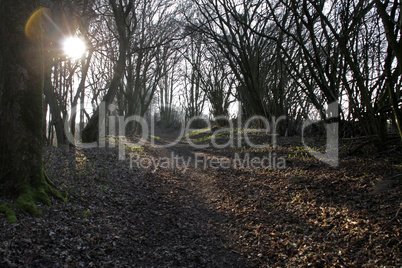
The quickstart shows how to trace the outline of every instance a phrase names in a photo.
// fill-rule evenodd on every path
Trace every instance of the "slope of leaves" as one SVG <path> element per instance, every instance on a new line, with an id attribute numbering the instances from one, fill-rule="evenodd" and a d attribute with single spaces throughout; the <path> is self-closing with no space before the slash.
<path id="1" fill-rule="evenodd" d="M 126 160 L 118 160 L 117 148 L 84 149 L 64 147 L 47 149 L 44 156 L 47 173 L 65 196 L 65 203 L 55 202 L 51 208 L 42 207 L 44 217 L 36 218 L 17 212 L 18 220 L 17 224 L 8 224 L 4 216 L 0 216 L 0 266 L 19 267 L 62 267 L 66 266 L 89 267 L 161 267 L 292 267 L 301 266 L 376 267 L 380 266 L 397 267 L 401 266 L 401 178 L 401 155 L 396 151 L 392 155 L 364 154 L 357 157 L 342 157 L 338 168 L 329 167 L 310 156 L 297 139 L 278 139 L 278 147 L 269 146 L 272 137 L 257 133 L 250 136 L 254 142 L 268 145 L 258 150 L 245 146 L 220 149 L 209 148 L 196 150 L 184 142 L 167 149 L 157 149 L 148 145 L 134 152 L 128 147 Z M 239 156 L 262 157 L 270 152 L 287 160 L 284 169 L 237 166 L 215 168 L 194 165 L 195 153 L 200 160 L 218 158 L 233 159 L 236 152 Z M 156 167 L 151 158 L 168 158 L 173 155 L 192 160 L 188 168 L 174 166 Z M 129 153 L 134 153 L 148 168 L 134 166 Z M 208 139 L 195 135 L 194 138 L 207 143 Z M 169 141 L 162 138 L 157 141 L 161 143 Z M 227 142 L 222 135 L 220 142 Z"/>

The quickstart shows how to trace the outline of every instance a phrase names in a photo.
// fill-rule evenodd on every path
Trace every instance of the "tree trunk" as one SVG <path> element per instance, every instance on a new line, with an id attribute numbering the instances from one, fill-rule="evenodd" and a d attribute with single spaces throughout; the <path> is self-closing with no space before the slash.
<path id="1" fill-rule="evenodd" d="M 115 17 L 118 34 L 119 46 L 119 57 L 115 67 L 115 72 L 111 81 L 108 91 L 101 102 L 105 102 L 105 107 L 108 107 L 113 101 L 118 91 L 120 83 L 125 71 L 126 65 L 127 51 L 129 43 L 129 38 L 127 35 L 126 19 L 129 14 L 132 7 L 132 2 L 129 3 L 126 11 L 123 11 L 124 7 L 120 4 L 118 6 L 115 0 L 109 0 L 110 5 L 112 6 L 114 17 Z M 83 142 L 93 142 L 98 140 L 99 132 L 98 125 L 99 127 L 99 106 L 94 112 L 88 123 L 82 132 L 82 138 Z"/>
<path id="2" fill-rule="evenodd" d="M 71 105 L 71 120 L 70 129 L 73 135 L 75 135 L 76 122 L 76 118 L 77 114 L 74 112 L 76 111 L 79 98 L 81 98 L 80 114 L 83 114 L 83 104 L 85 93 L 85 83 L 89 69 L 93 52 L 91 49 L 85 63 L 85 59 L 81 58 L 82 74 L 81 81 L 78 87 L 78 88 Z M 81 115 L 80 118 L 81 120 Z M 80 130 L 82 129 L 81 127 Z"/>
<path id="3" fill-rule="evenodd" d="M 52 116 L 52 120 L 49 125 L 49 127 L 55 126 L 56 135 L 57 139 L 57 144 L 61 145 L 67 143 L 67 141 L 64 130 L 64 123 L 60 113 L 62 113 L 60 109 L 51 79 L 51 74 L 49 70 L 46 70 L 44 80 L 44 93 L 46 97 L 46 100 L 49 105 L 50 109 L 50 112 Z"/>
<path id="4" fill-rule="evenodd" d="M 113 101 L 115 97 L 119 87 L 120 82 L 124 74 L 126 55 L 126 49 L 127 45 L 120 43 L 120 54 L 119 59 L 116 65 L 116 69 L 108 91 L 101 102 L 105 102 L 105 107 L 108 107 Z M 99 131 L 98 127 L 99 125 L 99 106 L 94 112 L 88 123 L 82 132 L 82 138 L 83 142 L 93 142 L 98 140 Z"/>
<path id="5" fill-rule="evenodd" d="M 52 188 L 51 184 L 44 172 L 42 157 L 43 143 L 42 126 L 43 110 L 42 106 L 43 100 L 43 72 L 44 68 L 42 50 L 42 25 L 45 9 L 40 9 L 34 13 L 32 13 L 39 5 L 34 1 L 21 0 L 1 1 L 0 18 L 0 27 L 2 35 L 0 42 L 0 130 L 0 155 L 1 167 L 0 188 L 4 190 L 3 194 L 17 197 L 15 207 L 36 216 L 40 216 L 41 212 L 35 204 L 35 200 L 47 205 L 51 204 L 48 194 L 52 194 L 61 198 L 60 194 Z M 14 207 L 3 204 L 0 208 L 0 212 L 5 212 L 10 222 L 16 222 L 15 214 L 9 211 Z M 26 21 L 29 26 L 25 35 L 24 31 Z"/>

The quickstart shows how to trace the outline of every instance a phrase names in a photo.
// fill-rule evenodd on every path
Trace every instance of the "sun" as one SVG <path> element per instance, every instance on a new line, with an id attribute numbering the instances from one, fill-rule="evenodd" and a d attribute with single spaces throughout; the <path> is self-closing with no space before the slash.
<path id="1" fill-rule="evenodd" d="M 67 37 L 63 42 L 63 50 L 66 56 L 72 60 L 76 60 L 80 59 L 87 50 L 85 43 L 83 40 L 77 37 Z"/>

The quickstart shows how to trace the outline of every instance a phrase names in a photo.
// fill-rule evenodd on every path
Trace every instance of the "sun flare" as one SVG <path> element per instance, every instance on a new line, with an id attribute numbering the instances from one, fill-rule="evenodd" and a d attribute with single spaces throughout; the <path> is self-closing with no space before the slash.
<path id="1" fill-rule="evenodd" d="M 81 39 L 77 37 L 67 37 L 63 42 L 63 50 L 66 56 L 71 59 L 75 60 L 80 59 L 87 49 L 84 41 Z"/>

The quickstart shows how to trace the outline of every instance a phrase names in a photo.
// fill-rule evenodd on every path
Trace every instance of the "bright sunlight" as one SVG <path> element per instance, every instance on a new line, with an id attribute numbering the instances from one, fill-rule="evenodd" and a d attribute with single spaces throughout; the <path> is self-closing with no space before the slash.
<path id="1" fill-rule="evenodd" d="M 86 47 L 85 42 L 81 39 L 77 37 L 69 37 L 64 40 L 63 45 L 63 50 L 67 57 L 68 57 L 73 60 L 77 60 L 81 58 L 82 56 L 86 51 Z"/>

